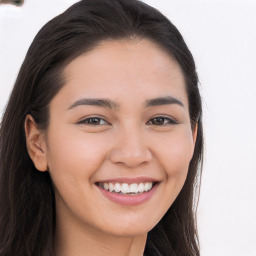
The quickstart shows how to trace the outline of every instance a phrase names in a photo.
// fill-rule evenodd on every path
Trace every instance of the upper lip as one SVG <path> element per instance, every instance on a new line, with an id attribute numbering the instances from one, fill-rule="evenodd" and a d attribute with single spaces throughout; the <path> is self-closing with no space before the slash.
<path id="1" fill-rule="evenodd" d="M 155 183 L 160 181 L 156 179 L 151 177 L 143 176 L 139 176 L 141 177 L 120 177 L 114 178 L 103 180 L 101 180 L 95 183 L 125 183 L 129 184 L 138 183 L 152 182 Z"/>

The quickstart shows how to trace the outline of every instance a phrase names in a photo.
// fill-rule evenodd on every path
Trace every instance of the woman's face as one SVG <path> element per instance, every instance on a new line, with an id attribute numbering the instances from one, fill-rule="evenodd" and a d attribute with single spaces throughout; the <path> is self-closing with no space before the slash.
<path id="1" fill-rule="evenodd" d="M 131 41 L 104 41 L 93 50 L 78 57 L 74 60 L 64 69 L 65 85 L 53 99 L 50 104 L 50 120 L 45 143 L 45 157 L 54 186 L 56 197 L 56 211 L 58 223 L 68 223 L 69 227 L 83 227 L 88 230 L 121 236 L 129 236 L 145 234 L 157 224 L 172 204 L 179 193 L 186 179 L 189 163 L 193 154 L 195 137 L 190 124 L 188 102 L 183 74 L 177 63 L 164 51 L 160 49 L 152 42 L 146 39 Z"/>

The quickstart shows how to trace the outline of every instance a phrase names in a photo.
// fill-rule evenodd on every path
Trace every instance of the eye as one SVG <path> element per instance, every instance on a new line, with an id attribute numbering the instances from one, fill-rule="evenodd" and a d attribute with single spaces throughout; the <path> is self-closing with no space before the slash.
<path id="1" fill-rule="evenodd" d="M 97 117 L 89 117 L 91 118 L 87 118 L 82 120 L 77 123 L 78 124 L 82 124 L 94 126 L 107 125 L 109 125 L 109 123 L 105 120 L 103 118 Z"/>
<path id="2" fill-rule="evenodd" d="M 149 122 L 148 120 L 147 124 L 152 125 L 162 126 L 167 125 L 177 124 L 178 123 L 174 120 L 170 118 L 159 116 L 154 118 L 152 118 Z"/>

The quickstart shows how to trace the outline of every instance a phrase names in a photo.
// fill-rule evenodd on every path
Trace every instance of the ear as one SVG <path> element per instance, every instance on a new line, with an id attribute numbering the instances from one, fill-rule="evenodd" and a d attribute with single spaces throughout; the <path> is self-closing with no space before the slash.
<path id="1" fill-rule="evenodd" d="M 37 127 L 36 123 L 31 115 L 27 115 L 25 121 L 24 125 L 25 125 L 26 144 L 28 153 L 36 168 L 38 170 L 42 172 L 47 171 L 47 166 L 46 147 L 45 136 L 43 132 Z"/>
<path id="2" fill-rule="evenodd" d="M 196 123 L 192 132 L 193 132 L 193 142 L 195 148 L 195 145 L 197 137 L 198 127 L 198 123 Z"/>

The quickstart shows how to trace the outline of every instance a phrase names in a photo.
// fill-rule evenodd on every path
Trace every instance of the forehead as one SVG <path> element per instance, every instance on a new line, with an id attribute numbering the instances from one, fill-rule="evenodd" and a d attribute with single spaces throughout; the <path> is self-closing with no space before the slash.
<path id="1" fill-rule="evenodd" d="M 92 50 L 81 55 L 69 63 L 65 68 L 63 73 L 64 75 L 65 84 L 63 89 L 69 97 L 74 99 L 80 96 L 93 97 L 111 97 L 120 100 L 132 99 L 162 97 L 170 94 L 175 97 L 180 99 L 187 106 L 187 98 L 184 77 L 181 69 L 177 62 L 164 50 L 151 41 L 146 39 L 137 39 L 135 40 L 113 40 L 103 41 Z"/>

